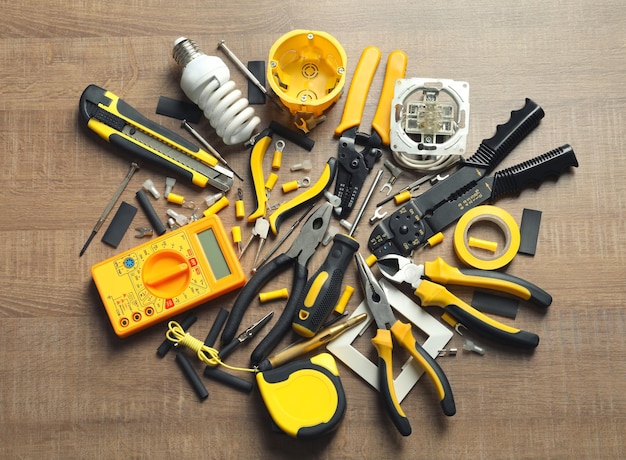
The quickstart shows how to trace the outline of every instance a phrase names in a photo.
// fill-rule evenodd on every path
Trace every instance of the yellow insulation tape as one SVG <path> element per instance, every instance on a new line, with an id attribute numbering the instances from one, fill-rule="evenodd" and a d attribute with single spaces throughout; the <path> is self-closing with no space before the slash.
<path id="1" fill-rule="evenodd" d="M 519 227 L 513 217 L 506 211 L 498 207 L 490 205 L 483 205 L 472 209 L 463 215 L 459 220 L 455 229 L 454 236 L 454 249 L 459 259 L 468 266 L 484 270 L 495 270 L 503 267 L 512 261 L 518 251 L 521 239 Z M 478 256 L 471 250 L 468 240 L 468 234 L 470 227 L 476 223 L 483 221 L 490 222 L 498 226 L 503 233 L 505 238 L 505 242 L 504 249 L 501 254 L 495 254 L 491 256 Z"/>

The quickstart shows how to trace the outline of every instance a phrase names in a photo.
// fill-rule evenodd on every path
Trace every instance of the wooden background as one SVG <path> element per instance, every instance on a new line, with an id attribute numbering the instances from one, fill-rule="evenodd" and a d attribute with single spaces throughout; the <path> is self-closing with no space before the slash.
<path id="1" fill-rule="evenodd" d="M 0 261 L 3 277 L 0 287 L 0 433 L 2 458 L 472 458 L 626 458 L 626 362 L 623 355 L 626 319 L 624 270 L 626 170 L 624 144 L 625 5 L 619 0 L 405 2 L 401 1 L 302 2 L 128 1 L 29 0 L 0 3 L 0 184 L 3 204 L 0 220 Z M 178 121 L 154 114 L 159 95 L 184 98 L 179 86 L 180 71 L 171 57 L 172 41 L 181 34 L 194 39 L 209 54 L 221 55 L 214 46 L 222 38 L 242 60 L 266 60 L 270 46 L 283 34 L 296 28 L 329 31 L 348 52 L 348 85 L 363 47 L 375 44 L 383 53 L 361 125 L 367 132 L 380 90 L 386 56 L 396 48 L 408 53 L 407 77 L 448 78 L 470 82 L 471 115 L 468 148 L 472 151 L 531 96 L 547 113 L 539 128 L 511 153 L 502 166 L 515 164 L 568 142 L 574 147 L 581 167 L 520 195 L 497 202 L 519 221 L 523 207 L 543 211 L 537 256 L 515 258 L 507 272 L 534 281 L 552 294 L 555 302 L 545 314 L 523 304 L 514 325 L 540 334 L 541 344 L 532 355 L 503 349 L 475 338 L 488 352 L 483 356 L 465 353 L 439 360 L 453 387 L 459 413 L 450 419 L 442 415 L 428 381 L 420 381 L 402 404 L 412 424 L 413 436 L 402 439 L 385 414 L 374 391 L 343 364 L 339 365 L 349 404 L 344 421 L 333 435 L 314 441 L 300 442 L 272 432 L 257 392 L 246 395 L 208 381 L 209 399 L 200 403 L 175 365 L 173 353 L 160 360 L 154 353 L 166 330 L 162 324 L 125 340 L 118 339 L 112 331 L 88 272 L 91 265 L 137 244 L 131 227 L 117 251 L 99 242 L 106 225 L 81 259 L 77 254 L 128 168 L 129 160 L 80 125 L 77 108 L 81 93 L 91 82 L 110 90 L 159 123 L 178 131 Z M 311 136 L 317 142 L 311 157 L 318 167 L 337 151 L 337 141 L 331 136 L 345 103 L 345 94 Z M 242 147 L 224 147 L 205 120 L 198 128 L 239 171 L 247 172 L 248 152 Z M 204 337 L 219 307 L 231 308 L 234 293 L 195 310 L 199 318 L 191 332 Z M 164 172 L 144 165 L 121 197 L 131 203 L 143 180 L 150 178 L 163 188 Z M 456 264 L 449 227 L 444 245 L 419 254 L 419 260 L 441 256 Z M 248 325 L 270 309 L 280 313 L 281 303 L 253 305 L 244 322 Z M 306 158 L 305 151 L 288 143 L 283 164 L 288 165 Z M 212 191 L 196 189 L 179 182 L 175 190 L 196 201 Z M 251 348 L 246 346 L 232 355 L 231 363 L 245 366 Z M 276 114 L 270 105 L 256 106 L 265 126 Z M 220 213 L 228 228 L 236 222 L 232 206 Z M 363 248 L 370 231 L 366 218 L 357 234 Z M 317 268 L 327 253 L 324 248 L 309 262 L 310 271 Z M 290 285 L 292 273 L 286 273 L 267 288 Z M 244 89 L 247 81 L 229 62 L 233 79 Z M 358 288 L 348 308 L 354 310 L 363 296 Z M 252 204 L 249 180 L 243 186 L 249 210 Z M 406 171 L 396 188 L 418 176 Z M 281 182 L 298 176 L 282 167 Z M 254 246 L 241 262 L 249 270 Z M 140 211 L 132 227 L 148 222 Z M 455 335 L 450 346 L 462 347 L 463 338 Z M 373 354 L 367 336 L 359 346 Z M 358 286 L 353 268 L 346 281 Z M 167 207 L 162 199 L 156 206 L 162 215 Z"/>

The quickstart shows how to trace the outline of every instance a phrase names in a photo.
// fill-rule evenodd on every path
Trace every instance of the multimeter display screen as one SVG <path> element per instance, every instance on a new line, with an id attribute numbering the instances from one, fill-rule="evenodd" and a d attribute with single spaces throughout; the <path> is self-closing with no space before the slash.
<path id="1" fill-rule="evenodd" d="M 214 232 L 211 228 L 197 234 L 198 238 L 207 258 L 207 260 L 217 280 L 222 278 L 231 274 L 229 267 L 224 257 L 217 240 Z"/>

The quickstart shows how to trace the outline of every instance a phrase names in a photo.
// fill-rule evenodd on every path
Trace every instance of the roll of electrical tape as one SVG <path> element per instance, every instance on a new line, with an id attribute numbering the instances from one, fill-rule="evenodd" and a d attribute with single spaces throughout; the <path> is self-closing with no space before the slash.
<path id="1" fill-rule="evenodd" d="M 501 268 L 510 263 L 517 253 L 520 245 L 520 231 L 519 227 L 512 216 L 504 210 L 498 207 L 490 205 L 483 205 L 472 209 L 463 215 L 459 220 L 455 229 L 454 236 L 454 249 L 459 259 L 468 266 L 484 270 L 493 270 Z M 472 251 L 468 244 L 468 233 L 470 228 L 475 224 L 483 221 L 490 222 L 498 226 L 503 233 L 505 238 L 504 250 L 500 253 L 495 254 L 491 256 L 479 257 L 476 253 Z"/>

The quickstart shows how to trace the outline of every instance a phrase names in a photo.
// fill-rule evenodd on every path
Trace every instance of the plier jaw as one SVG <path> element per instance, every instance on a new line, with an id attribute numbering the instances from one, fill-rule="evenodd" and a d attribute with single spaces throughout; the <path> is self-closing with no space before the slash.
<path id="1" fill-rule="evenodd" d="M 396 319 L 391 312 L 391 307 L 384 292 L 382 287 L 365 261 L 359 252 L 354 256 L 358 269 L 361 283 L 364 290 L 367 304 L 377 325 L 378 329 L 390 329 L 396 321 Z"/>
<path id="2" fill-rule="evenodd" d="M 408 283 L 413 289 L 417 289 L 421 283 L 423 278 L 425 275 L 424 265 L 415 265 L 409 258 L 396 254 L 390 254 L 378 259 L 377 262 L 381 273 L 384 277 L 397 284 Z"/>

